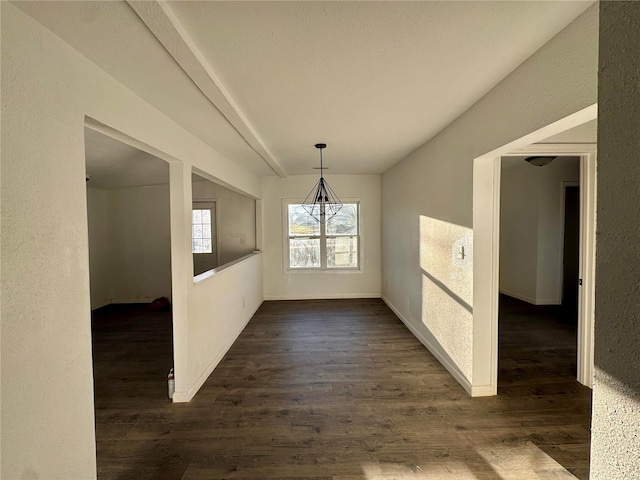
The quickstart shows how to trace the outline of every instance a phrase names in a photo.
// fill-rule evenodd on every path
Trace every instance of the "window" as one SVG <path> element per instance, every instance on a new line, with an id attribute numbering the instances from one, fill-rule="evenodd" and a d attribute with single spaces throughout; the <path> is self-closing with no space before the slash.
<path id="1" fill-rule="evenodd" d="M 345 269 L 357 270 L 359 266 L 359 203 L 345 203 L 340 211 L 325 224 L 321 224 L 306 212 L 300 203 L 288 203 L 286 207 L 288 246 L 288 268 L 292 270 L 305 269 L 330 270 Z"/>
<path id="2" fill-rule="evenodd" d="M 207 253 L 212 253 L 212 234 L 211 213 L 211 209 L 193 209 L 193 213 L 192 227 L 193 231 L 192 238 L 192 249 L 194 254 Z"/>
<path id="3" fill-rule="evenodd" d="M 221 271 L 225 266 L 250 254 L 256 250 L 256 200 L 218 184 L 192 171 L 191 182 L 192 206 L 192 249 L 193 271 L 195 277 L 211 270 Z M 198 280 L 211 277 L 208 275 Z"/>

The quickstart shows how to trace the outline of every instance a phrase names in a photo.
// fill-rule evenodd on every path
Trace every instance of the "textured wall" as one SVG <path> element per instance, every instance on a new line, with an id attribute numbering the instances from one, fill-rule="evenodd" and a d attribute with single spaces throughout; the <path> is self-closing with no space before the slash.
<path id="1" fill-rule="evenodd" d="M 434 336 L 422 321 L 423 294 L 422 273 L 420 267 L 420 217 L 424 216 L 467 228 L 472 228 L 473 165 L 474 159 L 596 103 L 597 97 L 597 8 L 595 4 L 515 70 L 473 106 L 432 139 L 385 173 L 382 178 L 382 235 L 383 277 L 382 288 L 384 297 L 421 337 L 428 339 Z M 472 322 L 466 321 L 467 310 L 463 309 L 451 316 L 443 312 L 431 320 L 439 324 L 439 331 L 458 331 L 465 337 L 472 336 Z M 475 349 L 476 345 L 474 337 L 474 375 L 466 380 L 478 386 L 490 384 L 490 368 L 485 368 L 476 375 Z M 463 352 L 457 352 L 453 357 L 464 358 Z M 451 262 L 450 258 L 442 258 L 441 262 Z M 439 265 L 445 271 L 447 265 Z M 443 233 L 442 241 L 448 237 Z"/>
<path id="2" fill-rule="evenodd" d="M 2 273 L 1 298 L 2 304 L 1 449 L 2 479 L 88 479 L 96 476 L 93 398 L 84 131 L 85 115 L 94 118 L 177 159 L 171 165 L 171 173 L 190 172 L 193 166 L 256 197 L 260 195 L 259 178 L 218 153 L 173 122 L 9 2 L 0 2 L 2 17 L 2 68 L 1 72 L 2 124 L 2 226 L 1 239 Z M 189 177 L 182 191 L 173 187 L 171 217 L 186 220 L 171 230 L 185 233 L 175 247 L 184 255 L 190 243 L 186 235 L 190 228 L 191 192 Z M 178 275 L 175 285 L 186 291 L 178 305 L 182 310 L 199 308 L 198 298 L 186 299 L 193 284 L 188 257 L 172 271 Z M 176 357 L 187 350 L 188 323 L 185 315 L 173 321 Z M 219 321 L 243 326 L 245 317 L 238 307 Z M 242 305 L 240 292 L 224 290 L 227 301 Z M 188 391 L 186 363 L 179 365 L 184 373 L 175 384 Z M 250 279 L 261 278 L 261 264 L 254 262 L 254 269 L 245 273 Z M 184 209 L 175 208 L 176 195 L 184 193 Z M 208 352 L 201 365 L 209 365 L 217 352 Z M 247 296 L 246 309 L 254 306 Z"/>
<path id="3" fill-rule="evenodd" d="M 593 392 L 592 461 L 591 478 L 607 480 L 640 478 L 640 255 L 638 250 L 640 242 L 640 119 L 640 2 L 602 2 L 600 6 L 600 70 L 599 74 L 598 173 L 596 268 L 595 377 Z"/>
<path id="4" fill-rule="evenodd" d="M 472 229 L 426 217 L 420 216 L 420 263 L 422 278 L 422 322 L 433 335 L 433 338 L 421 338 L 432 345 L 437 340 L 438 345 L 447 355 L 447 360 L 456 365 L 463 377 L 469 379 L 472 374 L 472 341 L 473 269 L 473 238 Z M 459 318 L 459 326 L 441 322 L 441 318 Z"/>

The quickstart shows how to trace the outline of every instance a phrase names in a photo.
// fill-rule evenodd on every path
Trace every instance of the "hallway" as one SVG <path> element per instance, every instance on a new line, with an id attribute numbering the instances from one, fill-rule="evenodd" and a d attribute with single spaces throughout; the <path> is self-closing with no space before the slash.
<path id="1" fill-rule="evenodd" d="M 499 392 L 512 385 L 519 386 L 542 383 L 566 383 L 568 378 L 575 380 L 577 367 L 577 312 L 569 306 L 553 305 L 533 305 L 502 294 L 500 298 L 499 323 Z"/>
<path id="2" fill-rule="evenodd" d="M 591 392 L 573 379 L 567 336 L 555 318 L 538 322 L 534 333 L 516 305 L 500 324 L 501 340 L 500 386 L 498 397 L 471 398 L 379 299 L 315 301 L 265 302 L 190 404 L 173 404 L 166 398 L 166 373 L 170 356 L 171 323 L 169 313 L 150 312 L 146 306 L 108 307 L 94 313 L 94 345 L 98 474 L 100 479 L 350 479 L 529 479 L 588 478 Z M 551 367 L 551 357 L 563 360 L 558 368 Z M 125 312 L 129 318 L 113 321 Z"/>

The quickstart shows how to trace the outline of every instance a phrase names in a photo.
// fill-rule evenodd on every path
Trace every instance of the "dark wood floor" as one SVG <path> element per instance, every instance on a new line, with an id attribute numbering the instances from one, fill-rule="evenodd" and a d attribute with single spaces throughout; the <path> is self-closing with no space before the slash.
<path id="1" fill-rule="evenodd" d="M 476 479 L 541 479 L 588 478 L 591 392 L 574 381 L 575 339 L 563 318 L 533 314 L 517 301 L 505 301 L 500 326 L 500 393 L 497 397 L 472 399 L 380 300 L 266 302 L 190 404 L 172 404 L 166 397 L 166 374 L 171 365 L 171 327 L 168 313 L 151 312 L 144 306 L 107 307 L 94 313 L 94 347 L 98 475 L 100 479 Z"/>

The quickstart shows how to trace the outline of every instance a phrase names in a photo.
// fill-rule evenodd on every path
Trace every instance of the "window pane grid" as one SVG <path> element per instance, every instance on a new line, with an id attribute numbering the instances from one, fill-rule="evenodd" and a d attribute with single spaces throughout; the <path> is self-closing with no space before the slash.
<path id="1" fill-rule="evenodd" d="M 192 253 L 212 253 L 212 238 L 211 211 L 208 209 L 194 209 L 192 215 Z"/>
<path id="2" fill-rule="evenodd" d="M 289 244 L 290 268 L 318 268 L 321 266 L 320 257 L 320 239 L 290 239 Z"/>
<path id="3" fill-rule="evenodd" d="M 319 223 L 304 210 L 300 204 L 288 204 L 286 210 L 287 222 L 286 229 L 288 240 L 289 269 L 342 270 L 359 270 L 359 203 L 345 203 L 340 212 L 324 224 Z"/>
<path id="4" fill-rule="evenodd" d="M 288 236 L 320 236 L 320 226 L 316 220 L 307 213 L 301 205 L 297 204 L 290 204 L 288 207 Z"/>

